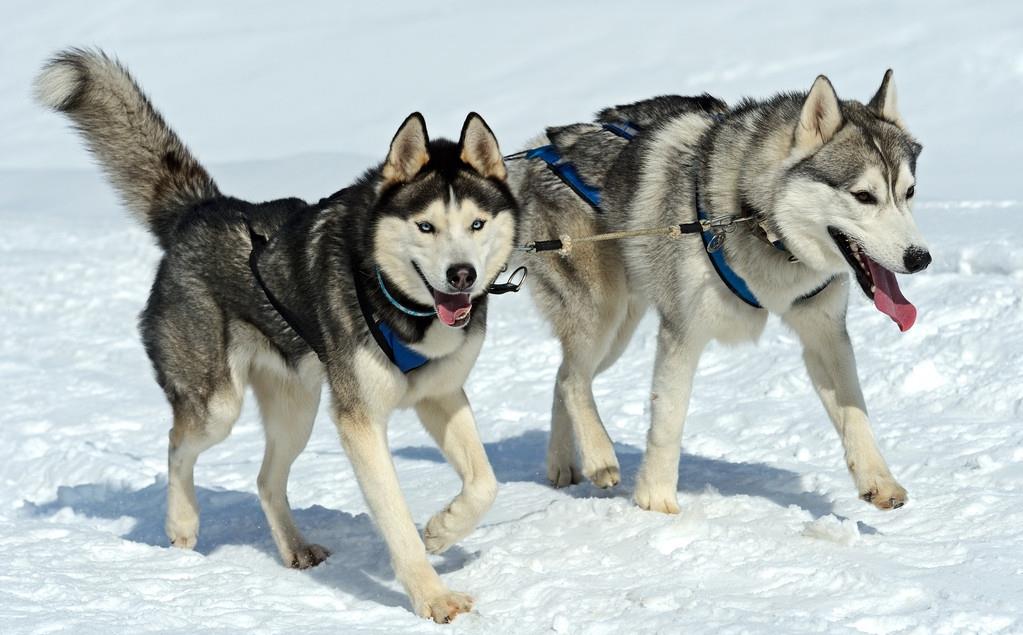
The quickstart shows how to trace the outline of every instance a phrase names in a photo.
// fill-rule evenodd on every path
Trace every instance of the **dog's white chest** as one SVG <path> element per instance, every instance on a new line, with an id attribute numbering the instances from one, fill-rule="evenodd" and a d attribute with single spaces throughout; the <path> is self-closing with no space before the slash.
<path id="1" fill-rule="evenodd" d="M 425 356 L 432 358 L 444 357 L 453 353 L 465 344 L 467 338 L 464 329 L 451 328 L 443 324 L 438 320 L 434 320 L 428 328 L 422 340 L 413 345 L 408 345 L 411 349 Z"/>
<path id="2" fill-rule="evenodd" d="M 449 394 L 462 386 L 478 355 L 483 339 L 481 331 L 470 334 L 461 329 L 453 329 L 438 323 L 430 327 L 421 341 L 408 347 L 431 358 L 426 364 L 405 375 L 378 350 L 370 348 L 360 348 L 356 354 L 355 364 L 362 400 L 378 409 L 380 416 L 386 417 L 389 412 L 395 408 L 410 407 L 428 396 Z"/>

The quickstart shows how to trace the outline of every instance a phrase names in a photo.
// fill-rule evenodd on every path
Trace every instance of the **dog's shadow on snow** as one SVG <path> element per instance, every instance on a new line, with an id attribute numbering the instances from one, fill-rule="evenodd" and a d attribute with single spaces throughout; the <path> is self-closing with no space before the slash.
<path id="1" fill-rule="evenodd" d="M 314 505 L 294 512 L 295 520 L 307 539 L 327 547 L 333 554 L 327 561 L 305 572 L 315 579 L 358 598 L 386 605 L 410 608 L 406 596 L 381 582 L 394 580 L 386 546 L 367 514 L 355 515 Z M 782 507 L 798 506 L 817 518 L 834 513 L 832 501 L 817 493 L 804 491 L 797 473 L 760 463 L 732 462 L 686 454 L 680 459 L 680 491 L 698 493 L 712 487 L 724 496 L 748 495 L 767 499 Z M 89 484 L 59 487 L 56 500 L 41 505 L 26 500 L 23 513 L 48 518 L 67 508 L 83 516 L 115 520 L 128 517 L 136 521 L 122 538 L 138 543 L 170 548 L 163 528 L 166 505 L 166 482 L 162 479 L 139 491 L 108 484 Z M 225 546 L 240 545 L 253 547 L 270 558 L 274 566 L 282 566 L 257 496 L 251 493 L 198 487 L 196 492 L 201 514 L 201 532 L 196 550 L 206 556 Z M 486 444 L 486 450 L 499 482 L 531 482 L 547 485 L 545 460 L 548 435 L 541 431 L 530 431 L 516 437 Z M 642 453 L 634 446 L 615 444 L 623 479 L 617 487 L 605 492 L 585 483 L 560 490 L 579 499 L 600 496 L 631 496 Z M 439 574 L 461 569 L 476 557 L 456 545 L 433 561 Z M 435 447 L 419 446 L 394 449 L 393 455 L 408 459 L 444 463 L 444 458 Z M 877 533 L 874 528 L 858 522 L 861 533 Z"/>
<path id="2" fill-rule="evenodd" d="M 782 507 L 794 505 L 807 511 L 816 519 L 831 514 L 835 515 L 833 503 L 821 494 L 805 491 L 800 482 L 800 474 L 761 463 L 732 462 L 683 453 L 679 468 L 679 489 L 684 492 L 698 493 L 712 487 L 724 496 L 748 495 L 767 499 Z M 548 438 L 547 433 L 533 430 L 512 438 L 484 445 L 498 480 L 502 482 L 532 482 L 548 485 L 545 462 Z M 568 495 L 579 498 L 600 497 L 630 497 L 634 489 L 636 473 L 642 459 L 642 451 L 634 446 L 615 443 L 615 449 L 621 467 L 622 483 L 610 490 L 601 490 L 585 482 L 562 490 Z M 395 449 L 394 455 L 408 459 L 444 462 L 443 455 L 433 447 L 419 446 Z M 876 529 L 863 523 L 857 523 L 862 533 L 876 533 Z"/>
<path id="3" fill-rule="evenodd" d="M 411 610 L 409 602 L 405 595 L 384 585 L 380 581 L 394 581 L 394 576 L 386 546 L 367 514 L 354 515 L 315 505 L 309 508 L 293 510 L 295 519 L 307 540 L 325 546 L 332 556 L 319 565 L 304 572 L 325 585 L 339 589 L 359 599 L 390 606 L 401 606 Z M 59 487 L 56 500 L 43 504 L 25 501 L 24 513 L 48 518 L 66 508 L 85 516 L 109 519 L 132 518 L 136 521 L 131 530 L 121 536 L 126 540 L 170 549 L 164 526 L 166 503 L 166 481 L 160 478 L 155 484 L 136 490 L 105 484 L 91 484 Z M 196 492 L 200 510 L 201 527 L 196 551 L 207 556 L 225 546 L 240 545 L 252 547 L 268 556 L 273 566 L 282 567 L 257 495 L 250 493 L 197 487 Z M 431 559 L 440 574 L 460 569 L 476 557 L 456 545 L 440 556 Z"/>

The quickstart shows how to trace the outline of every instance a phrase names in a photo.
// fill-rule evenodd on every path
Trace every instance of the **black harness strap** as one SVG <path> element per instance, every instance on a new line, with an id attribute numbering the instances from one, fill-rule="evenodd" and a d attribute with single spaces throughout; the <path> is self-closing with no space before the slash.
<path id="1" fill-rule="evenodd" d="M 392 364 L 396 364 L 396 359 L 394 350 L 390 343 L 381 330 L 372 313 L 361 278 L 365 274 L 352 264 L 353 276 L 358 304 L 365 322 L 373 338 Z"/>
<path id="2" fill-rule="evenodd" d="M 824 283 L 814 290 L 798 298 L 793 302 L 802 302 L 810 299 L 816 296 L 825 290 L 838 276 L 836 275 L 826 280 Z"/>
<path id="3" fill-rule="evenodd" d="M 319 333 L 303 324 L 303 320 L 280 302 L 267 286 L 258 269 L 258 261 L 268 243 L 267 238 L 255 232 L 250 221 L 246 218 L 246 224 L 249 231 L 252 247 L 249 259 L 249 266 L 255 280 L 271 305 L 286 323 L 315 353 L 322 363 L 326 363 L 327 359 L 325 348 Z"/>

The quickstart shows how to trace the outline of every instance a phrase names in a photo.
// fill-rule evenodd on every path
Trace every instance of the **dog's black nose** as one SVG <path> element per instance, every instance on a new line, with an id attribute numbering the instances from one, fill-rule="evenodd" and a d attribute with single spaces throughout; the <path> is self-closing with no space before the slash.
<path id="1" fill-rule="evenodd" d="M 447 271 L 447 281 L 454 289 L 461 290 L 468 289 L 475 283 L 477 276 L 476 270 L 470 264 L 461 263 L 449 267 Z"/>
<path id="2" fill-rule="evenodd" d="M 917 247 L 911 247 L 905 251 L 904 258 L 904 263 L 905 267 L 909 273 L 915 273 L 924 270 L 930 264 L 932 259 L 930 253 L 925 249 Z"/>

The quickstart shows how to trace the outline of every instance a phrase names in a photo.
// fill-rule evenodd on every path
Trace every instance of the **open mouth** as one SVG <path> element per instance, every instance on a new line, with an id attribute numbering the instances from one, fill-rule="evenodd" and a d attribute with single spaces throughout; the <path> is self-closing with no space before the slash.
<path id="1" fill-rule="evenodd" d="M 898 325 L 901 331 L 907 331 L 914 324 L 917 314 L 916 307 L 904 297 L 899 287 L 895 274 L 872 259 L 859 242 L 830 226 L 828 230 L 839 249 L 853 270 L 861 288 L 868 298 L 872 300 L 878 310 L 887 315 Z"/>
<path id="2" fill-rule="evenodd" d="M 461 293 L 451 294 L 439 291 L 432 287 L 418 265 L 412 260 L 412 265 L 433 297 L 437 316 L 443 324 L 455 328 L 461 328 L 468 324 L 471 317 L 472 303 L 470 293 Z"/>

